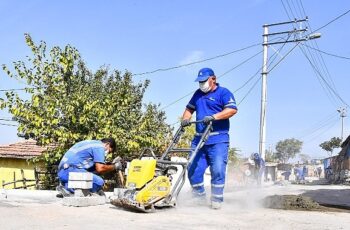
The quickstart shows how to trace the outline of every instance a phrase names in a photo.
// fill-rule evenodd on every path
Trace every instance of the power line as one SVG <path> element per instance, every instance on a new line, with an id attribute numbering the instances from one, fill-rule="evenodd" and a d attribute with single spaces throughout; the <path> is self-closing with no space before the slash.
<path id="1" fill-rule="evenodd" d="M 311 55 L 312 61 L 309 57 L 304 49 L 304 47 L 299 47 L 301 51 L 302 51 L 304 55 L 308 60 L 312 67 L 312 71 L 313 70 L 318 81 L 325 93 L 330 102 L 334 104 L 333 105 L 337 107 L 336 97 L 335 96 L 330 89 L 332 87 L 327 87 L 328 82 L 324 79 L 321 73 L 321 72 L 317 66 L 317 64 L 316 64 L 310 49 L 306 49 L 309 53 Z M 325 80 L 322 80 L 323 79 Z"/>
<path id="2" fill-rule="evenodd" d="M 325 128 L 326 128 L 326 129 L 322 131 L 322 132 L 310 139 L 305 141 L 306 142 L 311 142 L 318 138 L 319 137 L 324 134 L 333 127 L 337 124 L 338 119 L 334 119 L 336 120 L 333 120 L 333 123 L 329 122 L 329 123 L 321 127 L 320 128 L 320 129 Z"/>
<path id="3" fill-rule="evenodd" d="M 256 46 L 261 45 L 261 43 L 255 43 L 257 44 L 250 45 L 243 48 L 232 51 L 222 54 L 209 58 L 193 62 L 180 65 L 172 67 L 156 69 L 156 70 L 144 72 L 142 73 L 132 74 L 132 76 L 138 76 L 152 74 L 158 72 L 162 72 L 171 70 L 188 66 L 204 62 L 227 56 L 238 52 L 243 51 Z M 29 89 L 36 89 L 34 88 L 19 88 L 15 89 L 0 89 L 0 92 L 15 91 L 23 91 Z"/>
<path id="4" fill-rule="evenodd" d="M 246 59 L 242 62 L 225 72 L 217 77 L 218 79 L 226 75 L 231 72 L 235 69 L 239 67 L 255 57 L 261 53 L 263 52 L 261 51 L 259 51 L 259 52 Z M 165 106 L 160 109 L 163 110 L 178 102 L 183 99 L 192 94 L 196 91 L 194 90 L 192 91 L 178 99 Z"/>
<path id="5" fill-rule="evenodd" d="M 23 91 L 29 89 L 37 89 L 35 88 L 19 88 L 15 89 L 0 89 L 0 92 L 13 91 Z"/>
<path id="6" fill-rule="evenodd" d="M 329 72 L 326 64 L 324 60 L 322 55 L 319 52 L 314 55 L 309 48 L 306 48 L 311 58 L 309 62 L 313 62 L 313 68 L 316 73 L 317 70 L 318 74 L 322 75 L 321 72 L 326 76 L 331 83 L 333 87 L 334 92 L 336 88 L 332 78 Z M 335 100 L 336 101 L 334 94 L 332 94 L 330 89 L 326 87 L 326 89 L 323 85 L 322 80 L 321 82 L 319 78 L 318 79 L 322 87 L 325 91 L 327 96 L 332 103 L 336 106 Z M 302 16 L 304 12 L 305 17 L 307 17 L 303 6 L 301 0 L 300 1 L 301 8 L 298 3 L 299 11 Z M 286 0 L 287 2 L 292 15 L 294 16 L 293 10 L 291 8 L 289 4 L 288 0 Z M 284 5 L 283 1 L 281 0 L 282 3 L 288 17 L 289 17 L 288 11 Z M 317 41 L 313 40 L 312 40 L 310 45 L 314 42 L 316 46 L 318 49 L 318 46 Z M 307 21 L 306 23 L 308 24 L 310 29 L 311 29 L 311 24 Z M 295 10 L 296 11 L 297 11 L 295 6 L 294 5 L 293 0 L 292 2 L 293 6 Z M 308 55 L 307 54 L 303 49 L 304 55 Z M 319 64 L 320 62 L 321 69 L 319 68 Z M 299 48 L 302 49 L 302 47 Z M 326 81 L 325 78 L 324 81 Z"/>
<path id="7" fill-rule="evenodd" d="M 290 16 L 289 15 L 289 14 L 283 1 L 284 0 L 281 0 L 281 2 L 286 13 L 288 18 L 289 18 L 290 21 L 292 21 Z"/>
<path id="8" fill-rule="evenodd" d="M 299 0 L 302 12 L 304 13 L 305 16 L 306 14 L 306 12 L 303 5 L 302 0 Z M 299 7 L 299 4 L 298 5 Z"/>
<path id="9" fill-rule="evenodd" d="M 332 112 L 332 113 L 328 115 L 324 118 L 316 123 L 315 123 L 308 128 L 304 130 L 298 135 L 298 139 L 302 139 L 313 134 L 322 128 L 327 125 L 339 115 L 335 112 Z"/>
<path id="10" fill-rule="evenodd" d="M 323 77 L 315 67 L 309 58 L 305 53 L 303 49 L 301 49 L 304 55 L 307 59 L 316 72 L 321 78 L 328 87 L 340 101 L 344 103 L 348 108 L 349 106 L 340 96 L 329 84 Z"/>
<path id="11" fill-rule="evenodd" d="M 18 126 L 16 125 L 10 124 L 0 123 L 0 125 L 7 126 Z"/>
<path id="12" fill-rule="evenodd" d="M 218 76 L 219 79 L 235 69 L 247 62 L 256 56 L 263 52 L 264 51 L 260 51 L 237 65 L 229 70 Z M 195 91 L 196 90 L 192 91 L 178 99 L 165 106 L 160 109 L 163 110 L 175 104 L 188 96 L 189 96 L 195 92 Z M 262 68 L 261 66 L 256 73 L 251 77 L 240 87 L 236 90 L 235 89 L 234 93 L 238 91 L 244 87 L 246 85 L 259 73 Z M 271 41 L 278 39 L 281 40 L 286 38 L 277 38 L 279 37 L 272 39 Z M 277 56 L 275 56 L 273 60 L 269 63 L 269 65 L 273 63 Z M 285 45 L 285 42 L 282 47 L 278 50 L 281 51 L 282 49 Z M 288 35 L 287 39 L 291 36 L 289 35 Z M 272 58 L 275 54 L 270 57 Z M 255 87 L 255 84 L 254 85 Z"/>
<path id="13" fill-rule="evenodd" d="M 264 51 L 261 51 L 250 57 L 234 67 L 222 74 L 217 77 L 220 78 L 242 65 L 253 58 L 259 54 L 263 52 Z M 167 105 L 160 109 L 163 110 L 171 106 L 172 105 L 185 98 L 191 95 L 196 91 L 194 90 L 178 99 L 175 101 Z M 255 74 L 250 77 L 243 85 L 234 91 L 235 94 L 237 92 L 244 87 L 261 71 L 262 67 L 260 67 Z M 257 84 L 259 82 L 260 78 L 258 78 L 254 83 L 253 85 L 248 91 L 243 98 L 238 104 L 238 105 L 241 104 L 250 93 Z M 273 60 L 270 61 L 269 66 L 274 62 L 277 56 L 276 53 L 271 56 L 271 59 Z M 282 50 L 286 43 L 284 43 L 279 49 L 277 52 L 279 52 Z M 288 35 L 287 40 L 290 36 L 292 35 Z M 283 59 L 282 60 L 286 57 L 285 56 L 281 58 Z M 281 62 L 281 61 L 274 66 L 274 67 Z M 277 38 L 275 39 L 271 39 L 274 40 L 279 39 Z M 288 55 L 291 51 L 289 51 Z M 280 40 L 282 39 L 280 38 L 279 38 Z"/>
<path id="14" fill-rule="evenodd" d="M 334 83 L 333 79 L 331 75 L 321 52 L 316 52 L 316 56 L 318 61 L 320 64 L 323 71 L 323 72 L 328 79 L 332 85 L 332 86 L 336 91 L 336 87 Z M 301 5 L 301 7 L 299 7 L 299 9 L 302 15 L 304 14 L 306 17 L 306 12 L 303 6 L 302 0 L 299 0 L 299 2 L 298 6 Z M 312 40 L 310 44 L 310 46 L 312 46 L 312 48 L 319 49 L 319 47 L 317 41 L 318 40 Z M 310 29 L 311 33 L 313 33 L 312 27 L 311 26 L 309 22 L 307 20 L 307 23 Z M 330 101 L 335 101 L 335 97 L 331 94 L 330 94 L 331 96 Z M 307 48 L 308 52 L 310 53 L 312 58 L 313 58 L 314 60 L 313 55 L 309 48 Z M 317 62 L 314 62 L 315 65 L 316 63 L 315 67 L 317 67 Z M 316 48 L 312 45 L 312 44 L 315 44 Z M 322 83 L 321 84 L 322 86 Z"/>
<path id="15" fill-rule="evenodd" d="M 334 83 L 333 79 L 329 71 L 325 61 L 321 53 L 317 51 L 315 55 L 317 59 L 314 58 L 313 52 L 308 47 L 310 46 L 306 46 L 306 49 L 311 56 L 311 58 L 313 61 L 314 70 L 316 73 L 316 71 L 321 75 L 321 69 L 322 71 L 325 77 L 327 77 L 328 81 L 331 83 L 332 87 L 324 87 L 322 81 L 320 81 L 319 76 L 318 79 L 322 87 L 325 91 L 327 96 L 334 105 L 336 106 L 335 100 L 336 101 L 335 95 L 331 92 L 330 88 L 332 88 L 336 93 L 336 87 Z M 300 12 L 306 16 L 306 12 L 303 6 L 302 1 L 302 0 L 298 1 L 300 2 L 301 7 L 299 7 Z M 316 49 L 312 44 L 314 43 L 318 49 L 319 49 L 317 41 L 313 40 L 312 40 L 310 44 L 311 47 Z M 307 23 L 311 31 L 312 34 L 313 32 L 312 28 L 309 22 L 307 20 Z M 305 56 L 306 55 L 307 55 L 305 51 L 303 51 Z M 321 67 L 321 68 L 320 70 L 318 64 L 319 63 Z M 322 77 L 327 84 L 329 83 Z M 303 49 L 304 48 L 300 47 L 302 51 Z M 317 74 L 315 75 L 318 76 Z"/>
<path id="16" fill-rule="evenodd" d="M 268 64 L 268 68 L 273 64 L 276 59 L 278 55 L 276 54 L 279 54 L 287 43 L 283 43 L 283 45 L 276 51 L 275 51 L 273 55 L 272 54 L 269 60 L 270 60 Z M 264 67 L 260 67 L 255 74 L 250 77 L 243 85 L 234 91 L 234 93 L 238 92 L 241 89 L 246 85 L 257 75 L 258 75 L 263 68 Z M 242 100 L 237 104 L 240 105 L 255 87 L 261 78 L 258 78 L 242 99 Z M 287 41 L 291 35 L 290 33 L 286 39 Z M 283 56 L 282 59 L 279 63 L 285 58 Z M 278 63 L 275 65 L 276 66 Z"/>
<path id="17" fill-rule="evenodd" d="M 276 64 L 269 70 L 269 74 L 279 63 L 280 64 L 284 59 L 285 58 L 298 46 L 300 42 L 297 42 L 294 47 L 290 50 L 289 49 L 288 53 L 283 56 L 277 63 L 277 64 Z"/>
<path id="18" fill-rule="evenodd" d="M 236 104 L 239 105 L 246 99 L 246 98 L 255 87 L 260 80 L 260 78 L 258 78 L 254 83 L 252 86 L 241 100 L 241 101 Z"/>
<path id="19" fill-rule="evenodd" d="M 0 121 L 5 121 L 16 122 L 16 121 L 9 119 L 4 118 L 0 118 Z"/>
<path id="20" fill-rule="evenodd" d="M 252 45 L 236 50 L 226 53 L 222 54 L 209 58 L 193 62 L 180 65 L 171 67 L 163 68 L 161 68 L 154 70 L 140 73 L 132 74 L 132 76 L 138 76 L 152 74 L 158 72 L 162 72 L 180 68 L 196 64 L 223 57 L 230 55 L 234 53 L 242 51 L 259 45 L 262 43 L 257 43 Z"/>
<path id="21" fill-rule="evenodd" d="M 314 32 L 318 31 L 326 27 L 337 20 L 344 16 L 350 12 L 350 9 L 348 10 L 342 14 L 338 16 L 324 25 L 313 31 Z"/>
<path id="22" fill-rule="evenodd" d="M 302 44 L 302 45 L 314 50 L 315 50 L 324 54 L 335 57 L 339 58 L 344 59 L 350 60 L 350 57 L 347 57 L 338 55 L 323 51 L 319 49 L 313 47 L 307 46 L 309 45 Z"/>
<path id="23" fill-rule="evenodd" d="M 12 119 L 12 117 L 5 117 L 1 116 L 0 118 L 5 119 Z"/>

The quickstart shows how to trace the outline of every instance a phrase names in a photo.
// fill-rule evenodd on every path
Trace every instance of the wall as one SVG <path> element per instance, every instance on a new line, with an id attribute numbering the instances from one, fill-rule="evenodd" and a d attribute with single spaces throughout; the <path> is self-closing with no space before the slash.
<path id="1" fill-rule="evenodd" d="M 22 177 L 20 169 L 24 169 L 24 175 L 26 179 L 35 179 L 34 172 L 34 164 L 28 162 L 24 159 L 23 159 L 22 159 L 0 158 L 0 188 L 2 188 L 3 182 L 3 181 L 8 182 L 10 182 L 14 180 L 14 173 L 15 171 L 16 180 L 22 179 Z M 15 187 L 12 183 L 11 185 L 7 185 L 6 184 L 5 189 L 11 189 Z M 24 184 L 21 182 L 17 183 L 16 182 L 16 186 L 21 186 Z M 34 182 L 27 182 L 27 185 L 34 184 L 36 183 Z M 27 189 L 35 189 L 34 185 L 31 187 Z"/>
<path id="2" fill-rule="evenodd" d="M 342 149 L 339 153 L 338 155 L 328 158 L 324 159 L 325 174 L 326 180 L 327 178 L 329 182 L 334 183 L 343 183 L 350 184 L 350 135 L 342 145 Z"/>

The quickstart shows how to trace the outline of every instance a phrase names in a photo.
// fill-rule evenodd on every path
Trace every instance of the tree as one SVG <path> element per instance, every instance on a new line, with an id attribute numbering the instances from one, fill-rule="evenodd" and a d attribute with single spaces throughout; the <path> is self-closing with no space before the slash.
<path id="1" fill-rule="evenodd" d="M 297 153 L 299 153 L 301 150 L 303 142 L 300 141 L 296 139 L 292 138 L 293 139 L 286 139 L 282 141 L 279 141 L 276 146 L 276 152 L 275 154 L 277 159 L 285 163 L 291 158 L 295 157 Z"/>
<path id="2" fill-rule="evenodd" d="M 271 150 L 267 150 L 266 148 L 265 155 L 265 161 L 268 162 L 275 162 L 276 160 L 276 154 Z"/>
<path id="3" fill-rule="evenodd" d="M 178 144 L 178 147 L 181 148 L 190 148 L 191 146 L 192 139 L 194 138 L 196 132 L 194 123 L 191 125 L 185 128 L 185 132 L 182 136 Z M 181 122 L 182 118 L 181 116 L 178 120 L 179 120 L 179 124 Z M 179 125 L 180 127 L 180 124 Z"/>
<path id="4" fill-rule="evenodd" d="M 300 160 L 304 163 L 308 163 L 310 161 L 311 157 L 307 154 L 300 153 L 299 156 Z"/>
<path id="5" fill-rule="evenodd" d="M 41 41 L 39 45 L 35 44 L 30 36 L 26 33 L 25 37 L 26 43 L 32 51 L 32 56 L 26 61 L 20 61 L 14 62 L 14 71 L 3 65 L 3 69 L 9 77 L 25 80 L 28 85 L 25 90 L 27 99 L 23 99 L 14 91 L 6 92 L 6 99 L 0 99 L 0 109 L 7 108 L 14 118 L 19 123 L 18 132 L 22 136 L 35 139 L 39 145 L 45 146 L 54 144 L 55 149 L 48 151 L 44 156 L 45 162 L 49 164 L 57 164 L 65 151 L 76 142 L 85 139 L 100 139 L 104 137 L 115 137 L 117 144 L 117 154 L 128 156 L 139 151 L 145 147 L 151 147 L 158 151 L 164 151 L 166 139 L 171 132 L 171 128 L 165 122 L 165 113 L 159 110 L 159 105 L 142 103 L 144 93 L 149 84 L 148 80 L 135 84 L 129 71 L 122 73 L 117 70 L 110 71 L 108 67 L 100 67 L 94 74 L 88 69 L 77 49 L 68 45 L 63 48 L 53 47 L 47 54 L 45 42 Z"/>
<path id="6" fill-rule="evenodd" d="M 233 148 L 229 148 L 228 154 L 228 158 L 230 162 L 231 162 L 235 165 L 238 165 L 239 161 L 239 158 L 240 154 L 238 153 L 240 150 L 234 147 Z"/>
<path id="7" fill-rule="evenodd" d="M 342 142 L 341 138 L 337 137 L 334 137 L 332 138 L 328 141 L 326 141 L 320 144 L 319 146 L 324 150 L 328 152 L 329 152 L 329 156 L 332 156 L 333 154 L 333 152 L 335 148 L 339 148 L 341 146 L 341 142 Z"/>

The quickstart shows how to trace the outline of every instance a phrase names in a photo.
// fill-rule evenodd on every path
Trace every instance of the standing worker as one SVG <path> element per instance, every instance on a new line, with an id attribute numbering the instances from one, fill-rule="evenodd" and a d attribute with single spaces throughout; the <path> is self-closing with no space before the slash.
<path id="1" fill-rule="evenodd" d="M 228 158 L 229 140 L 229 126 L 230 128 L 229 118 L 237 113 L 237 109 L 235 99 L 232 93 L 227 89 L 219 85 L 216 81 L 216 77 L 213 70 L 209 68 L 202 68 L 199 72 L 195 82 L 199 82 L 199 89 L 196 91 L 187 105 L 182 117 L 181 126 L 189 126 L 193 112 L 196 112 L 196 121 L 202 120 L 203 123 L 196 123 L 196 133 L 190 148 L 195 149 L 207 124 L 212 123 L 212 131 L 207 141 L 198 152 L 191 165 L 189 165 L 188 174 L 189 180 L 192 187 L 194 196 L 199 197 L 205 197 L 204 180 L 204 174 L 207 167 L 210 166 L 211 178 L 211 207 L 214 209 L 220 209 L 223 201 L 223 195 L 227 162 Z"/>
<path id="2" fill-rule="evenodd" d="M 103 179 L 96 174 L 104 173 L 115 170 L 120 170 L 122 167 L 121 159 L 122 158 L 118 157 L 113 160 L 113 164 L 109 165 L 105 164 L 105 156 L 109 153 L 114 152 L 116 148 L 116 144 L 114 138 L 105 138 L 101 140 L 87 140 L 79 142 L 73 145 L 64 155 L 59 164 L 58 169 L 58 176 L 60 184 L 56 189 L 62 194 L 59 196 L 69 196 L 74 193 L 73 189 L 68 188 L 68 184 L 69 172 L 93 172 L 93 186 L 90 192 L 103 194 L 102 192 L 102 187 L 104 183 Z"/>
<path id="3" fill-rule="evenodd" d="M 261 157 L 259 153 L 254 153 L 253 158 L 255 165 L 255 170 L 257 182 L 258 185 L 261 186 L 262 181 L 264 177 L 265 169 L 265 162 Z"/>

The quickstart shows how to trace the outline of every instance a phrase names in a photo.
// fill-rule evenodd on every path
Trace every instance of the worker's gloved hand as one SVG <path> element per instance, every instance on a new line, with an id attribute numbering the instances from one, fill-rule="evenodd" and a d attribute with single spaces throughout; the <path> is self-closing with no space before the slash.
<path id="1" fill-rule="evenodd" d="M 207 125 L 212 121 L 216 119 L 212 116 L 205 116 L 203 120 L 203 122 Z"/>
<path id="2" fill-rule="evenodd" d="M 181 121 L 181 126 L 184 127 L 191 125 L 190 124 L 190 120 L 189 119 L 185 119 Z"/>
<path id="3" fill-rule="evenodd" d="M 119 162 L 123 159 L 119 156 L 117 156 L 117 157 L 113 159 L 112 163 L 115 164 L 117 162 Z"/>
<path id="4" fill-rule="evenodd" d="M 122 162 L 122 158 L 118 156 L 119 157 L 117 157 L 111 162 L 114 164 L 115 170 L 122 170 L 123 166 Z"/>

